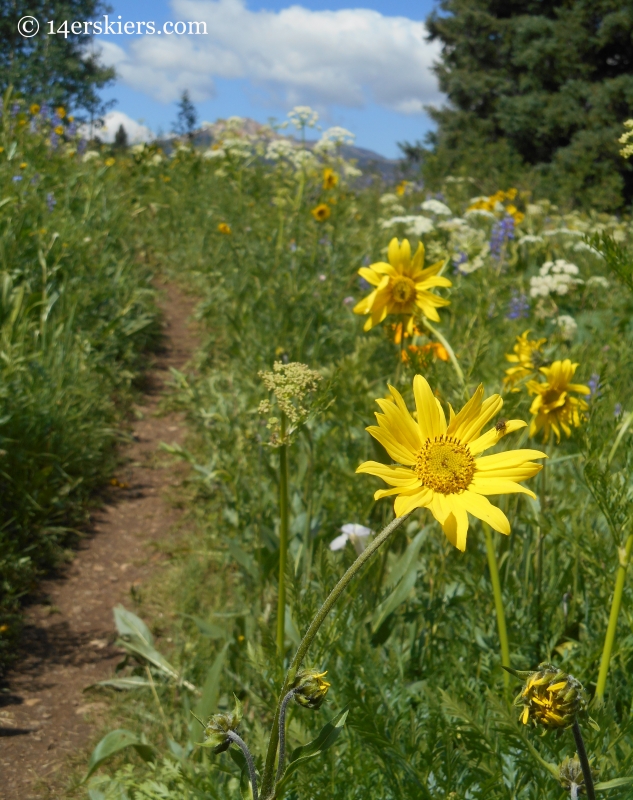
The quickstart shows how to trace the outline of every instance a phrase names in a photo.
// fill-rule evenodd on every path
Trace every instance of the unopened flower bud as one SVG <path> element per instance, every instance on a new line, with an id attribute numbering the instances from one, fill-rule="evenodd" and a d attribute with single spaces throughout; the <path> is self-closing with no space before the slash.
<path id="1" fill-rule="evenodd" d="M 561 764 L 559 768 L 559 780 L 561 785 L 567 792 L 571 792 L 572 786 L 576 786 L 578 795 L 584 791 L 584 777 L 578 756 L 574 754 L 573 758 L 566 757 Z"/>
<path id="2" fill-rule="evenodd" d="M 235 696 L 235 706 L 233 712 L 219 713 L 211 716 L 205 727 L 205 739 L 200 746 L 211 748 L 213 753 L 217 754 L 227 751 L 233 741 L 228 735 L 229 731 L 236 731 L 242 718 L 242 704 Z"/>
<path id="3" fill-rule="evenodd" d="M 525 679 L 524 686 L 514 704 L 523 707 L 520 719 L 526 725 L 530 720 L 535 724 L 550 729 L 571 727 L 578 716 L 586 715 L 587 702 L 583 687 L 577 679 L 549 663 L 544 662 L 534 671 L 512 671 L 516 676 Z"/>
<path id="4" fill-rule="evenodd" d="M 296 677 L 292 688 L 295 690 L 294 697 L 297 703 L 304 707 L 312 709 L 319 709 L 324 701 L 331 684 L 323 679 L 327 672 L 319 672 L 315 669 L 306 669 L 299 672 Z"/>

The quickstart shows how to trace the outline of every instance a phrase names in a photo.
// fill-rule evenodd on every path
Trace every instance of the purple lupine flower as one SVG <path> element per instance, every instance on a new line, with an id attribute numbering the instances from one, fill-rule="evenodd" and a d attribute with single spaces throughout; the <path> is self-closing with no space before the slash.
<path id="1" fill-rule="evenodd" d="M 600 377 L 597 373 L 593 373 L 590 378 L 587 382 L 590 392 L 589 399 L 592 400 L 600 395 L 599 389 L 600 385 Z"/>
<path id="2" fill-rule="evenodd" d="M 454 265 L 454 270 L 456 273 L 463 274 L 460 268 L 460 265 L 468 261 L 468 255 L 464 251 L 460 251 L 457 255 L 454 255 L 452 260 Z"/>
<path id="3" fill-rule="evenodd" d="M 54 131 L 51 133 L 50 140 L 50 144 L 53 149 L 56 149 L 58 145 L 59 138 L 55 132 Z"/>
<path id="4" fill-rule="evenodd" d="M 73 121 L 68 127 L 66 132 L 69 137 L 74 137 L 76 133 L 77 129 L 77 124 Z"/>
<path id="5" fill-rule="evenodd" d="M 50 113 L 49 108 L 47 104 L 43 104 L 40 110 L 40 115 L 44 120 L 48 119 Z"/>
<path id="6" fill-rule="evenodd" d="M 515 320 L 529 317 L 530 303 L 525 293 L 513 290 L 511 299 L 508 305 L 508 311 L 506 315 L 506 319 Z"/>
<path id="7" fill-rule="evenodd" d="M 21 182 L 23 179 L 24 178 L 20 175 L 15 175 L 14 177 L 13 175 L 12 181 L 18 183 L 16 182 Z"/>
<path id="8" fill-rule="evenodd" d="M 500 259 L 502 249 L 507 241 L 515 238 L 515 222 L 513 216 L 507 215 L 504 218 L 494 223 L 491 234 L 490 247 L 492 258 Z"/>
<path id="9" fill-rule="evenodd" d="M 54 193 L 50 192 L 49 192 L 46 199 L 47 205 L 49 212 L 52 212 L 55 207 L 57 203 L 56 199 L 55 198 Z"/>
<path id="10" fill-rule="evenodd" d="M 82 155 L 85 151 L 87 147 L 87 142 L 85 139 L 81 139 L 78 144 L 77 149 L 77 154 Z"/>
<path id="11" fill-rule="evenodd" d="M 18 103 L 14 103 L 11 108 L 11 114 L 14 116 L 18 114 L 20 110 L 20 104 Z"/>
<path id="12" fill-rule="evenodd" d="M 364 278 L 360 277 L 359 276 L 358 282 L 360 289 L 364 292 L 368 291 L 372 288 L 370 283 L 365 280 Z"/>
<path id="13" fill-rule="evenodd" d="M 614 417 L 618 418 L 619 417 L 621 416 L 623 409 L 622 404 L 618 402 L 618 403 L 615 404 L 614 409 Z"/>

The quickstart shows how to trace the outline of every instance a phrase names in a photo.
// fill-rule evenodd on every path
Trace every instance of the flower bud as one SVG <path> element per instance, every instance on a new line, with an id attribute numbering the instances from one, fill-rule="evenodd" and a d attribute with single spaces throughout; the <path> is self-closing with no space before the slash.
<path id="1" fill-rule="evenodd" d="M 206 737 L 200 746 L 212 748 L 213 753 L 218 754 L 226 751 L 230 746 L 232 741 L 228 734 L 229 731 L 236 731 L 242 718 L 242 704 L 235 696 L 235 707 L 232 712 L 220 713 L 211 716 L 205 728 L 204 732 Z"/>
<path id="2" fill-rule="evenodd" d="M 577 787 L 580 794 L 584 789 L 584 777 L 578 756 L 575 754 L 572 758 L 566 757 L 561 764 L 559 768 L 559 781 L 561 785 L 567 792 L 571 792 L 572 784 Z"/>
<path id="3" fill-rule="evenodd" d="M 545 661 L 534 671 L 512 672 L 526 681 L 514 705 L 524 706 L 520 719 L 525 725 L 531 720 L 534 725 L 540 725 L 548 729 L 569 728 L 579 715 L 586 715 L 587 702 L 583 687 L 577 679 Z"/>
<path id="4" fill-rule="evenodd" d="M 292 687 L 295 690 L 294 697 L 297 703 L 304 707 L 312 709 L 319 709 L 324 701 L 331 684 L 322 679 L 328 672 L 319 672 L 315 669 L 306 669 L 298 672 Z"/>

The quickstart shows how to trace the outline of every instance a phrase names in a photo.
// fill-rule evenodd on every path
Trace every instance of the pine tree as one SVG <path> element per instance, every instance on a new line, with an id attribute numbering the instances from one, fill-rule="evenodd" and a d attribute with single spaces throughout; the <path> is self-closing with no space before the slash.
<path id="1" fill-rule="evenodd" d="M 101 0 L 66 0 L 60 3 L 53 0 L 32 0 L 28 4 L 22 0 L 0 0 L 0 94 L 12 84 L 15 93 L 23 95 L 29 102 L 48 103 L 87 111 L 89 117 L 96 118 L 109 107 L 100 100 L 97 90 L 114 80 L 114 70 L 100 65 L 97 58 L 90 53 L 91 35 L 86 35 L 83 23 L 97 18 L 110 10 Z M 39 20 L 40 28 L 36 35 L 27 38 L 18 34 L 18 21 L 27 14 Z M 66 31 L 49 35 L 49 20 L 54 22 L 54 31 L 67 20 Z M 72 22 L 82 22 L 81 33 L 73 34 L 71 28 Z"/>
<path id="2" fill-rule="evenodd" d="M 529 171 L 532 182 L 542 190 L 583 203 L 612 209 L 633 198 L 633 168 L 619 156 L 617 143 L 623 120 L 633 115 L 633 0 L 443 0 L 427 21 L 430 39 L 442 42 L 442 56 L 435 68 L 441 89 L 447 94 L 450 105 L 430 111 L 439 128 L 428 138 L 424 169 L 429 179 L 451 172 L 490 177 L 491 182 Z"/>
<path id="3" fill-rule="evenodd" d="M 128 140 L 127 131 L 121 123 L 115 135 L 114 142 L 114 148 L 119 149 L 123 149 L 127 148 L 128 144 Z"/>
<path id="4" fill-rule="evenodd" d="M 187 90 L 182 93 L 178 106 L 178 112 L 177 119 L 174 125 L 174 131 L 182 136 L 188 136 L 191 140 L 197 121 L 197 113 Z"/>

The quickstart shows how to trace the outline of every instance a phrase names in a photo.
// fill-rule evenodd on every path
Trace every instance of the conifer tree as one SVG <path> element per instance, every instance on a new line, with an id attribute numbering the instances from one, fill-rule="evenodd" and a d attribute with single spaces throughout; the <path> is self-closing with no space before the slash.
<path id="1" fill-rule="evenodd" d="M 197 113 L 193 104 L 190 98 L 188 90 L 184 90 L 178 105 L 178 113 L 176 122 L 174 125 L 174 131 L 183 136 L 188 136 L 191 140 L 197 121 Z"/>
<path id="2" fill-rule="evenodd" d="M 441 88 L 448 96 L 449 104 L 429 112 L 439 127 L 426 142 L 432 146 L 423 153 L 428 179 L 448 172 L 490 176 L 497 181 L 526 169 L 540 188 L 590 205 L 614 208 L 633 199 L 633 168 L 619 156 L 617 140 L 624 120 L 633 116 L 633 0 L 443 0 L 427 20 L 430 39 L 442 43 L 441 60 L 434 66 Z"/>

